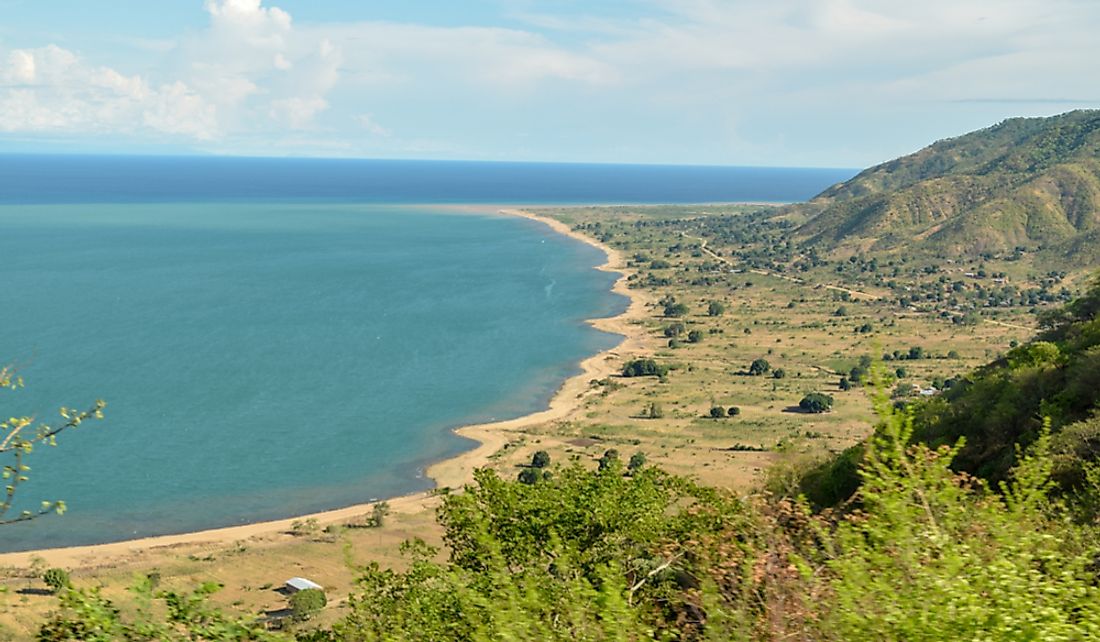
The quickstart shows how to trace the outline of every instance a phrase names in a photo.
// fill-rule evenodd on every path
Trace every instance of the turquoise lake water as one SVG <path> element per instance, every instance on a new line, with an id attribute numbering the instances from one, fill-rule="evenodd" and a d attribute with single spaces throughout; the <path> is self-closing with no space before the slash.
<path id="1" fill-rule="evenodd" d="M 616 275 L 592 269 L 605 259 L 600 251 L 525 219 L 416 203 L 493 202 L 667 202 L 801 200 L 852 174 L 844 170 L 243 159 L 0 156 L 0 304 L 4 308 L 0 363 L 17 365 L 27 388 L 0 392 L 0 414 L 55 420 L 59 406 L 88 407 L 97 397 L 107 400 L 106 419 L 62 435 L 59 448 L 40 448 L 30 457 L 31 480 L 19 489 L 22 506 L 63 498 L 68 514 L 2 528 L 0 551 L 105 542 L 282 518 L 427 489 L 426 465 L 472 446 L 450 431 L 461 424 L 520 416 L 541 409 L 583 358 L 615 345 L 621 338 L 594 330 L 584 320 L 620 313 L 627 300 L 609 292 Z"/>
<path id="2" fill-rule="evenodd" d="M 543 404 L 581 358 L 616 344 L 618 337 L 593 330 L 583 320 L 618 313 L 625 301 L 608 293 L 615 275 L 591 269 L 603 261 L 602 253 L 528 220 L 492 215 L 461 214 L 408 206 L 205 204 L 117 205 L 0 207 L 6 326 L 0 338 L 0 353 L 19 366 L 28 386 L 4 395 L 4 412 L 55 417 L 57 406 L 86 407 L 99 396 L 108 401 L 107 419 L 65 434 L 59 448 L 41 449 L 32 457 L 32 481 L 20 489 L 24 500 L 63 498 L 71 508 L 66 516 L 3 529 L 5 549 L 89 543 L 241 523 L 331 508 L 430 487 L 421 474 L 426 464 L 469 447 L 449 430 L 459 424 L 521 415 Z"/>

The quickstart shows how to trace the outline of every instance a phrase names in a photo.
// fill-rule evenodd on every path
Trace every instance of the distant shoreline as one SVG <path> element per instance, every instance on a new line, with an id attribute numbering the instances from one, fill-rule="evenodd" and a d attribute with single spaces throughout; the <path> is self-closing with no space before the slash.
<path id="1" fill-rule="evenodd" d="M 640 336 L 635 322 L 645 316 L 646 302 L 638 291 L 632 291 L 625 285 L 629 271 L 620 252 L 597 240 L 572 230 L 564 223 L 515 207 L 494 209 L 476 205 L 454 205 L 462 210 L 520 217 L 544 224 L 553 231 L 596 248 L 605 253 L 606 261 L 595 269 L 621 274 L 610 290 L 629 299 L 628 307 L 617 316 L 587 320 L 588 324 L 600 330 L 622 336 L 622 340 L 615 346 L 584 359 L 579 364 L 581 372 L 562 382 L 545 409 L 508 420 L 456 427 L 454 433 L 477 442 L 476 446 L 454 456 L 433 463 L 426 470 L 426 475 L 434 481 L 437 488 L 457 488 L 471 481 L 473 471 L 488 464 L 491 457 L 508 443 L 513 432 L 522 428 L 568 417 L 579 408 L 590 390 L 589 382 L 616 373 L 617 355 L 640 349 Z M 287 518 L 205 530 L 89 545 L 0 553 L 0 566 L 27 566 L 37 557 L 52 565 L 72 568 L 106 564 L 114 559 L 153 549 L 202 544 L 227 544 L 259 536 L 291 530 L 293 523 L 305 520 L 315 520 L 322 525 L 347 521 L 367 515 L 379 501 L 386 501 L 395 513 L 417 513 L 432 508 L 440 501 L 430 490 Z"/>

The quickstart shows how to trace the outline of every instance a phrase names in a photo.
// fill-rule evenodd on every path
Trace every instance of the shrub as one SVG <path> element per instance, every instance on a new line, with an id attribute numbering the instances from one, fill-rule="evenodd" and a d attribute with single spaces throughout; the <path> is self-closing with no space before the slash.
<path id="1" fill-rule="evenodd" d="M 632 472 L 637 470 L 643 467 L 647 461 L 646 455 L 641 452 L 636 452 L 631 457 L 628 464 L 628 470 Z"/>
<path id="2" fill-rule="evenodd" d="M 693 343 L 698 343 L 702 341 L 704 336 L 702 331 L 698 330 L 693 330 L 688 333 L 688 342 Z"/>
<path id="3" fill-rule="evenodd" d="M 811 392 L 804 397 L 799 403 L 799 407 L 806 412 L 815 413 L 823 413 L 831 409 L 833 402 L 832 396 L 817 392 Z"/>
<path id="4" fill-rule="evenodd" d="M 642 416 L 652 419 L 662 418 L 664 415 L 662 406 L 656 402 L 650 402 L 643 410 Z"/>
<path id="5" fill-rule="evenodd" d="M 541 477 L 540 473 L 536 469 L 530 468 L 526 468 L 521 470 L 518 476 L 518 481 L 524 484 L 531 485 L 537 483 Z"/>
<path id="6" fill-rule="evenodd" d="M 539 450 L 532 455 L 531 466 L 535 468 L 544 468 L 550 465 L 551 461 L 550 455 L 545 450 Z"/>
<path id="7" fill-rule="evenodd" d="M 748 371 L 750 375 L 756 376 L 760 376 L 765 374 L 772 369 L 767 359 L 757 358 L 751 363 Z"/>
<path id="8" fill-rule="evenodd" d="M 66 570 L 59 568 L 50 568 L 44 572 L 42 579 L 49 589 L 55 594 L 70 586 L 70 578 L 69 574 Z"/>
<path id="9" fill-rule="evenodd" d="M 732 417 L 733 416 L 737 416 L 741 414 L 741 410 L 738 406 L 732 406 L 727 409 L 727 415 Z"/>
<path id="10" fill-rule="evenodd" d="M 720 406 L 714 406 L 710 408 L 709 415 L 713 418 L 721 418 L 726 416 L 726 412 L 724 408 Z"/>
<path id="11" fill-rule="evenodd" d="M 782 379 L 786 376 L 785 370 L 781 368 L 778 368 L 773 371 L 772 376 L 776 379 Z"/>
<path id="12" fill-rule="evenodd" d="M 327 599 L 323 590 L 311 588 L 299 591 L 290 596 L 289 603 L 292 618 L 301 621 L 307 620 L 322 610 L 327 604 Z"/>
<path id="13" fill-rule="evenodd" d="M 637 359 L 629 361 L 625 364 L 621 375 L 625 377 L 650 376 L 655 376 L 662 377 L 668 374 L 669 370 L 668 366 L 658 363 L 652 359 Z"/>
<path id="14" fill-rule="evenodd" d="M 665 317 L 681 317 L 687 315 L 688 311 L 688 307 L 682 303 L 669 303 L 664 307 L 663 313 Z"/>
<path id="15" fill-rule="evenodd" d="M 708 315 L 713 317 L 717 316 L 721 316 L 725 310 L 725 306 L 721 302 L 715 301 L 711 301 L 708 305 Z"/>
<path id="16" fill-rule="evenodd" d="M 663 331 L 664 336 L 670 338 L 678 337 L 685 332 L 686 328 L 684 324 L 680 322 L 677 322 L 664 326 Z"/>

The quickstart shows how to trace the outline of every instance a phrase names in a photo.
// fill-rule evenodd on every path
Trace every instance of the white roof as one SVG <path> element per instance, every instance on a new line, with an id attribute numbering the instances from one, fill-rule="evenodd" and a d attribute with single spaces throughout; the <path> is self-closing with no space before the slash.
<path id="1" fill-rule="evenodd" d="M 286 581 L 285 585 L 297 591 L 309 589 L 323 589 L 320 585 L 308 579 L 299 577 L 293 577 Z"/>

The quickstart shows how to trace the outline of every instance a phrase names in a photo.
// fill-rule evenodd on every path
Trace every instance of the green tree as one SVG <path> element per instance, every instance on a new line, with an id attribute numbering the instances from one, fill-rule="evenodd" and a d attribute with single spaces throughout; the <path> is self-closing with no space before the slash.
<path id="1" fill-rule="evenodd" d="M 702 341 L 704 337 L 704 333 L 700 330 L 696 329 L 689 332 L 687 338 L 689 343 L 698 343 Z"/>
<path id="2" fill-rule="evenodd" d="M 767 359 L 761 358 L 757 358 L 749 365 L 748 373 L 753 376 L 760 376 L 765 374 L 772 369 Z"/>
<path id="3" fill-rule="evenodd" d="M 545 468 L 549 466 L 551 462 L 551 458 L 548 452 L 544 450 L 539 450 L 534 453 L 530 465 L 535 468 Z"/>
<path id="4" fill-rule="evenodd" d="M 710 418 L 722 418 L 726 416 L 726 411 L 724 407 L 718 406 L 712 406 L 709 411 Z"/>
<path id="5" fill-rule="evenodd" d="M 292 618 L 299 621 L 304 621 L 310 619 L 322 610 L 327 604 L 327 598 L 323 590 L 314 588 L 308 588 L 296 592 L 289 597 L 289 605 Z"/>
<path id="6" fill-rule="evenodd" d="M 640 451 L 633 454 L 630 459 L 628 465 L 628 470 L 632 473 L 638 471 L 646 464 L 647 460 L 646 455 Z"/>
<path id="7" fill-rule="evenodd" d="M 731 417 L 741 415 L 741 409 L 736 406 L 732 406 L 727 409 L 727 415 Z"/>
<path id="8" fill-rule="evenodd" d="M 687 315 L 689 311 L 688 305 L 681 303 L 671 303 L 664 306 L 663 315 L 666 317 L 682 317 Z"/>
<path id="9" fill-rule="evenodd" d="M 713 317 L 721 316 L 725 312 L 726 308 L 724 304 L 718 301 L 710 301 L 708 304 L 708 315 Z"/>
<path id="10" fill-rule="evenodd" d="M 666 365 L 657 363 L 654 359 L 648 358 L 644 359 L 635 359 L 628 362 L 624 365 L 622 372 L 622 376 L 627 377 L 652 376 L 662 377 L 668 374 L 670 368 Z"/>
<path id="11" fill-rule="evenodd" d="M 812 413 L 824 413 L 831 409 L 834 400 L 832 396 L 817 392 L 811 392 L 803 397 L 798 406 L 804 411 Z"/>
<path id="12" fill-rule="evenodd" d="M 70 578 L 69 574 L 66 570 L 59 568 L 51 568 L 43 573 L 43 581 L 52 592 L 56 594 L 70 586 Z"/>

